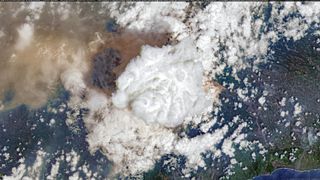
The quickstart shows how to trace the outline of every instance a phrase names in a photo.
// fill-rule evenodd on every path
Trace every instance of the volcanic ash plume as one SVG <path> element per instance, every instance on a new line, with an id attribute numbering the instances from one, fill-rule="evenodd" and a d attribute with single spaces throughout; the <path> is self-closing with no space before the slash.
<path id="1" fill-rule="evenodd" d="M 93 4 L 51 3 L 2 3 L 0 6 L 0 20 L 2 24 L 0 31 L 0 96 L 6 108 L 12 107 L 23 103 L 35 108 L 44 104 L 55 91 L 60 80 L 71 82 L 73 80 L 63 79 L 68 78 L 74 79 L 74 75 L 80 76 L 88 70 L 87 60 L 89 55 L 92 53 L 90 47 L 96 39 L 98 34 L 104 31 L 104 22 L 95 20 L 93 17 L 99 17 L 108 20 L 105 9 L 102 13 L 98 13 L 99 9 L 97 5 L 93 10 Z M 89 31 L 86 26 L 90 27 Z"/>
<path id="2" fill-rule="evenodd" d="M 113 104 L 119 108 L 130 108 L 136 116 L 142 119 L 148 123 L 156 122 L 167 127 L 174 127 L 182 123 L 185 117 L 194 115 L 199 113 L 212 104 L 207 98 L 202 86 L 202 82 L 203 71 L 201 63 L 194 60 L 197 58 L 197 52 L 191 40 L 187 39 L 174 46 L 168 46 L 161 48 L 157 48 L 146 46 L 142 49 L 140 56 L 131 61 L 128 65 L 124 73 L 117 79 L 117 86 L 118 90 L 112 98 Z"/>
<path id="3" fill-rule="evenodd" d="M 87 139 L 91 151 L 101 150 L 114 164 L 113 172 L 127 175 L 141 173 L 150 169 L 164 155 L 172 153 L 187 156 L 186 166 L 192 168 L 205 164 L 200 154 L 208 150 L 213 150 L 213 144 L 223 137 L 224 128 L 219 135 L 209 134 L 190 139 L 181 136 L 175 132 L 176 128 L 183 125 L 186 119 L 198 115 L 204 115 L 211 110 L 213 101 L 204 88 L 204 72 L 198 51 L 194 42 L 191 38 L 181 36 L 179 40 L 169 41 L 172 29 L 167 29 L 165 23 L 153 23 L 160 27 L 161 32 L 154 30 L 149 32 L 123 28 L 115 32 L 109 33 L 103 28 L 108 16 L 101 11 L 94 4 L 66 4 L 44 3 L 40 7 L 32 17 L 22 16 L 23 21 L 5 25 L 2 37 L 0 31 L 1 58 L 0 85 L 1 95 L 4 97 L 8 91 L 13 92 L 13 97 L 6 107 L 23 103 L 36 107 L 43 105 L 56 88 L 57 84 L 62 83 L 65 89 L 71 93 L 71 99 L 68 103 L 69 107 L 75 110 L 79 108 L 86 108 L 90 111 L 84 119 L 88 134 Z M 4 14 L 0 14 L 1 19 L 7 18 Z"/>
<path id="4" fill-rule="evenodd" d="M 167 43 L 170 37 L 170 33 L 142 32 L 121 30 L 117 33 L 111 33 L 107 34 L 103 40 L 102 39 L 95 51 L 97 51 L 90 60 L 90 70 L 86 77 L 86 81 L 88 85 L 92 88 L 97 88 L 105 93 L 109 96 L 116 90 L 116 80 L 122 73 L 125 69 L 128 63 L 134 58 L 139 55 L 141 50 L 142 46 L 147 45 L 158 47 L 160 47 Z"/>
<path id="5" fill-rule="evenodd" d="M 215 143 L 219 138 L 213 135 L 200 136 L 192 141 L 187 138 L 180 138 L 174 131 L 174 127 L 181 125 L 184 121 L 186 117 L 191 117 L 209 111 L 213 102 L 205 92 L 203 85 L 203 69 L 201 63 L 196 61 L 197 57 L 197 52 L 191 40 L 186 39 L 175 45 L 168 45 L 161 47 L 154 47 L 147 45 L 143 46 L 139 55 L 131 60 L 127 65 L 124 71 L 116 80 L 116 90 L 110 97 L 104 92 L 96 88 L 87 88 L 86 102 L 86 106 L 90 111 L 89 116 L 84 120 L 89 131 L 88 140 L 92 152 L 101 149 L 108 158 L 114 162 L 114 172 L 120 172 L 126 175 L 140 173 L 151 168 L 160 157 L 173 152 L 191 157 L 186 164 L 191 167 L 204 163 L 201 157 L 201 153 L 209 149 L 193 145 L 199 142 L 210 142 Z M 116 54 L 113 56 L 104 56 L 112 60 L 112 58 L 116 59 L 121 56 L 121 51 L 106 49 L 103 54 Z M 185 151 L 188 146 L 194 146 L 191 151 Z"/>

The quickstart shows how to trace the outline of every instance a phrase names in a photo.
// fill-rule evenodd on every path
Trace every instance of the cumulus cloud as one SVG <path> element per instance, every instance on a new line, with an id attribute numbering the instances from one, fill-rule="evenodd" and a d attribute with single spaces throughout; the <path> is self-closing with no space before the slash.
<path id="1" fill-rule="evenodd" d="M 13 23 L 13 27 L 4 23 L 4 27 L 11 27 L 1 31 L 3 42 L 10 42 L 10 38 L 18 43 L 5 44 L 0 42 L 2 55 L 0 77 L 0 87 L 3 93 L 5 88 L 10 87 L 17 93 L 15 97 L 21 102 L 32 103 L 46 102 L 48 92 L 58 79 L 62 80 L 63 86 L 73 94 L 68 106 L 75 108 L 82 106 L 90 109 L 89 114 L 84 120 L 88 131 L 87 140 L 92 152 L 101 149 L 106 156 L 115 163 L 115 172 L 120 172 L 126 175 L 140 173 L 149 169 L 164 155 L 171 153 L 183 155 L 187 158 L 186 168 L 190 169 L 205 165 L 202 155 L 207 150 L 219 155 L 221 151 L 213 147 L 223 141 L 221 152 L 233 157 L 233 143 L 239 143 L 245 136 L 241 134 L 242 125 L 232 133 L 228 125 L 209 133 L 210 126 L 203 128 L 206 134 L 192 138 L 176 133 L 172 127 L 179 125 L 186 119 L 191 123 L 198 125 L 209 120 L 208 126 L 214 125 L 215 121 L 211 121 L 209 115 L 200 113 L 214 102 L 207 99 L 207 95 L 203 87 L 203 78 L 212 81 L 227 65 L 231 66 L 233 75 L 241 69 L 248 67 L 246 57 L 261 57 L 267 53 L 269 44 L 279 39 L 279 33 L 295 40 L 303 36 L 308 26 L 319 19 L 319 8 L 311 4 L 285 3 L 283 8 L 273 9 L 269 20 L 273 25 L 271 30 L 266 31 L 266 25 L 263 18 L 253 18 L 262 13 L 267 4 L 261 3 L 211 3 L 203 9 L 182 3 L 133 3 L 125 4 L 111 3 L 106 6 L 121 27 L 143 33 L 136 37 L 129 33 L 106 43 L 102 47 L 119 49 L 126 62 L 117 75 L 117 91 L 110 97 L 87 84 L 83 77 L 87 75 L 86 70 L 91 66 L 83 61 L 92 57 L 88 56 L 106 37 L 98 33 L 104 24 L 100 22 L 105 16 L 102 15 L 95 19 L 96 11 L 91 5 L 88 11 L 82 11 L 83 7 L 75 8 L 76 4 L 51 7 L 52 4 L 45 4 L 35 8 L 58 9 L 51 14 L 47 10 L 40 16 L 35 14 L 31 24 L 25 24 L 27 20 Z M 145 41 L 139 41 L 139 36 L 148 31 L 159 33 L 169 31 L 172 35 L 172 45 L 153 47 L 163 42 L 144 47 Z M 304 17 L 294 17 L 287 22 L 283 21 L 291 12 L 300 11 Z M 238 89 L 241 94 L 244 99 L 246 90 Z M 214 92 L 219 92 L 216 86 L 210 86 Z M 0 13 L 0 17 L 3 21 L 7 16 Z M 283 6 L 274 2 L 273 7 Z M 223 140 L 227 134 L 231 134 L 227 140 Z M 50 18 L 58 20 L 47 22 Z M 85 94 L 87 98 L 81 98 Z M 239 123 L 237 119 L 233 123 Z"/>
<path id="2" fill-rule="evenodd" d="M 232 2 L 227 4 L 223 3 L 211 3 L 202 9 L 195 6 L 189 7 L 184 3 L 175 3 L 173 7 L 170 3 L 159 4 L 155 3 L 135 3 L 123 5 L 115 3 L 108 6 L 111 10 L 111 14 L 120 25 L 129 29 L 142 30 L 151 30 L 154 24 L 161 25 L 171 32 L 179 44 L 161 48 L 143 47 L 140 56 L 131 61 L 124 72 L 117 80 L 117 90 L 112 99 L 112 103 L 118 108 L 108 107 L 108 113 L 103 111 L 106 117 L 101 122 L 96 124 L 94 130 L 89 135 L 88 141 L 92 148 L 103 148 L 105 154 L 117 164 L 124 165 L 121 157 L 125 157 L 128 169 L 123 171 L 138 172 L 138 165 L 144 170 L 152 167 L 151 164 L 158 159 L 160 155 L 168 151 L 150 150 L 148 145 L 155 142 L 169 148 L 170 152 L 187 156 L 187 168 L 204 165 L 200 154 L 208 150 L 218 155 L 220 151 L 229 156 L 233 156 L 233 144 L 243 142 L 244 135 L 240 131 L 246 124 L 242 125 L 228 137 L 224 141 L 223 137 L 230 129 L 226 126 L 210 134 L 200 135 L 192 139 L 186 138 L 179 139 L 178 135 L 170 131 L 165 131 L 159 124 L 171 127 L 179 124 L 182 117 L 193 114 L 190 110 L 192 106 L 185 106 L 191 98 L 191 104 L 204 97 L 199 85 L 196 79 L 200 79 L 199 72 L 203 72 L 207 79 L 213 80 L 216 75 L 222 73 L 224 68 L 229 65 L 232 69 L 232 75 L 237 79 L 236 72 L 251 65 L 245 59 L 256 57 L 255 65 L 262 63 L 270 44 L 278 40 L 280 34 L 296 39 L 304 35 L 306 29 L 320 12 L 311 4 L 307 6 L 293 3 L 284 4 L 284 8 L 278 8 L 283 4 L 272 3 L 276 10 L 272 10 L 270 19 L 254 18 L 262 14 L 267 5 L 266 3 L 242 3 Z M 305 17 L 291 20 L 287 23 L 283 19 L 298 8 Z M 205 122 L 208 116 L 198 118 L 188 117 L 188 122 L 199 124 Z M 173 141 L 156 142 L 155 137 L 165 137 L 165 132 L 170 137 L 175 137 Z M 102 131 L 111 124 L 113 128 L 119 127 L 116 134 Z M 184 78 L 192 78 L 185 84 L 179 80 L 181 74 L 185 74 Z M 187 36 L 195 46 L 187 46 L 183 41 Z M 223 141 L 223 149 L 217 150 L 212 146 Z M 170 116 L 170 109 L 178 109 L 179 115 Z M 182 98 L 184 91 L 191 92 L 189 98 Z M 268 29 L 265 21 L 272 23 L 272 28 Z M 91 115 L 86 122 L 95 122 Z M 311 21 L 303 19 L 308 16 L 314 19 Z M 188 9 L 194 13 L 192 17 L 189 16 Z M 214 90 L 218 92 L 217 86 L 211 86 Z M 189 61 L 187 57 L 193 57 L 194 61 Z M 202 64 L 202 68 L 197 66 L 198 61 Z M 141 150 L 141 146 L 146 147 L 147 151 Z M 193 87 L 198 86 L 192 90 L 184 87 Z M 307 9 L 312 9 L 312 13 L 307 13 Z M 190 69 L 191 66 L 194 72 L 189 74 Z M 169 101 L 175 98 L 183 100 Z M 136 163 L 139 158 L 145 159 Z M 238 89 L 237 91 L 245 92 L 245 90 Z M 184 48 L 183 54 L 178 54 Z M 164 28 L 158 28 L 160 32 Z M 170 51 L 176 48 L 176 52 Z M 193 51 L 198 52 L 194 56 Z M 185 62 L 191 62 L 188 66 Z M 138 136 L 134 132 L 140 132 Z M 116 126 L 112 125 L 122 122 Z M 153 151 L 152 155 L 147 155 Z M 246 97 L 245 93 L 242 97 Z M 150 123 L 154 121 L 158 123 Z"/>
<path id="3" fill-rule="evenodd" d="M 187 161 L 186 166 L 189 170 L 195 168 L 200 165 L 204 166 L 204 161 L 201 154 L 209 150 L 216 150 L 213 144 L 220 143 L 229 128 L 226 126 L 212 134 L 208 134 L 191 139 L 184 137 L 179 137 L 171 128 L 167 128 L 156 123 L 148 124 L 142 119 L 135 116 L 133 112 L 128 109 L 120 109 L 112 106 L 111 100 L 102 93 L 91 89 L 88 92 L 88 101 L 86 101 L 86 105 L 90 110 L 89 116 L 84 120 L 89 132 L 87 138 L 91 151 L 94 152 L 99 149 L 114 163 L 113 173 L 120 173 L 124 175 L 132 175 L 139 174 L 152 168 L 157 160 L 167 154 L 173 153 L 183 155 L 187 157 Z"/>
<path id="4" fill-rule="evenodd" d="M 33 38 L 34 32 L 34 28 L 32 24 L 27 24 L 27 23 L 22 25 L 17 29 L 18 33 L 18 39 L 15 46 L 17 50 L 22 50 L 28 46 L 31 42 Z"/>
<path id="5" fill-rule="evenodd" d="M 146 46 L 142 48 L 141 55 L 130 62 L 121 76 L 117 79 L 117 91 L 112 98 L 112 102 L 116 107 L 121 108 L 130 107 L 135 115 L 148 123 L 156 122 L 168 127 L 174 127 L 182 123 L 185 117 L 194 115 L 199 113 L 212 104 L 206 96 L 202 86 L 203 69 L 200 62 L 196 62 L 197 52 L 191 40 L 187 39 L 174 46 L 168 46 L 161 48 Z"/>

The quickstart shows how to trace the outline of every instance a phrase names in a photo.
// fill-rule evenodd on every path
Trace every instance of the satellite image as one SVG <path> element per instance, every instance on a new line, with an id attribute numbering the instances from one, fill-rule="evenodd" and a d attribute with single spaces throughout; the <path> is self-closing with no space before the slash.
<path id="1" fill-rule="evenodd" d="M 215 2 L 211 1 L 177 2 L 1 2 L 0 3 L 0 180 L 103 180 L 107 179 L 184 180 L 247 180 L 315 180 L 320 179 L 320 2 Z"/>

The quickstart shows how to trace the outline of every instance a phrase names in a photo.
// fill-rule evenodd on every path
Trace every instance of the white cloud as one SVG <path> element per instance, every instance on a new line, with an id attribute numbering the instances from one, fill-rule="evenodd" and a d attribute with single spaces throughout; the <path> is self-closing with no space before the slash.
<path id="1" fill-rule="evenodd" d="M 112 99 L 114 104 L 119 108 L 130 107 L 135 115 L 148 123 L 156 122 L 168 127 L 174 127 L 181 124 L 186 116 L 190 116 L 201 113 L 204 109 L 212 104 L 207 98 L 202 86 L 202 81 L 203 71 L 201 63 L 195 61 L 197 53 L 190 39 L 185 40 L 174 46 L 168 46 L 160 48 L 148 47 L 143 47 L 140 56 L 129 63 L 125 71 L 117 80 L 117 86 L 118 90 Z"/>
<path id="2" fill-rule="evenodd" d="M 34 34 L 34 28 L 32 24 L 31 24 L 26 23 L 22 25 L 17 29 L 18 33 L 18 39 L 16 43 L 15 48 L 18 50 L 23 50 L 31 44 Z"/>
<path id="3" fill-rule="evenodd" d="M 29 65 L 30 72 L 34 72 L 34 64 L 41 64 L 39 72 L 43 74 L 41 78 L 45 77 L 42 82 L 55 81 L 58 75 L 67 90 L 71 91 L 72 97 L 68 107 L 78 108 L 80 106 L 89 107 L 90 115 L 84 119 L 88 133 L 87 140 L 92 152 L 100 148 L 107 157 L 114 163 L 116 171 L 127 175 L 149 170 L 161 156 L 172 152 L 186 156 L 188 170 L 204 165 L 202 154 L 208 150 L 217 155 L 223 153 L 233 157 L 233 143 L 239 143 L 244 146 L 248 143 L 243 141 L 244 136 L 240 130 L 235 131 L 223 144 L 222 149 L 215 149 L 214 145 L 221 142 L 229 128 L 225 126 L 213 132 L 191 138 L 182 137 L 169 128 L 163 126 L 173 127 L 182 123 L 184 119 L 189 118 L 188 122 L 197 124 L 209 121 L 207 116 L 188 117 L 199 113 L 213 102 L 207 103 L 206 94 L 203 90 L 203 79 L 210 79 L 223 72 L 224 68 L 228 65 L 232 67 L 232 75 L 237 79 L 236 72 L 249 66 L 245 58 L 257 57 L 255 64 L 262 62 L 271 42 L 278 40 L 281 33 L 285 36 L 296 40 L 302 37 L 312 21 L 319 21 L 319 4 L 281 3 L 272 3 L 273 8 L 269 22 L 273 25 L 270 31 L 265 30 L 265 20 L 262 15 L 267 3 L 259 3 L 231 2 L 227 3 L 217 2 L 209 4 L 204 10 L 196 7 L 191 8 L 191 17 L 189 3 L 180 2 L 176 3 L 147 3 L 141 2 L 127 4 L 109 3 L 106 7 L 110 8 L 110 12 L 120 26 L 128 30 L 136 30 L 140 32 L 171 32 L 174 44 L 159 48 L 144 46 L 139 57 L 132 61 L 117 81 L 118 90 L 111 99 L 104 94 L 96 91 L 86 85 L 83 79 L 88 68 L 85 62 L 87 46 L 81 46 L 89 43 L 96 34 L 90 30 L 91 26 L 77 19 L 78 13 L 70 10 L 68 5 L 59 10 L 58 22 L 72 17 L 80 21 L 72 24 L 72 33 L 67 29 L 62 28 L 60 33 L 66 36 L 51 36 L 55 41 L 47 41 L 42 37 L 35 44 L 34 37 L 34 24 L 22 24 L 18 29 L 18 36 L 15 48 L 20 51 L 31 45 L 40 44 L 43 51 L 36 49 L 30 59 L 37 57 L 39 52 L 42 56 Z M 234 89 L 243 99 L 247 99 L 249 82 L 244 89 Z M 304 17 L 294 17 L 286 23 L 283 19 L 291 13 L 298 11 Z M 13 171 L 18 177 L 23 176 L 25 166 L 21 165 Z M 296 103 L 295 110 L 297 116 L 302 110 L 300 105 Z M 29 8 L 41 10 L 43 5 L 33 5 Z M 70 21 L 65 21 L 60 27 L 69 27 Z M 89 92 L 84 100 L 80 98 L 85 92 Z M 78 178 L 79 174 L 75 172 L 73 177 Z M 218 88 L 211 86 L 213 90 L 218 92 Z M 266 100 L 262 98 L 259 102 L 263 104 Z M 82 36 L 90 41 L 82 41 Z M 211 127 L 202 127 L 206 131 Z M 255 20 L 256 15 L 262 16 Z M 45 61 L 47 57 L 53 58 Z M 79 40 L 74 42 L 74 37 Z M 284 8 L 278 8 L 283 4 Z M 111 101 L 117 108 L 112 106 Z"/>
<path id="4" fill-rule="evenodd" d="M 117 170 L 125 173 L 137 173 L 150 169 L 159 158 L 167 153 L 172 152 L 183 155 L 187 157 L 187 169 L 192 169 L 205 164 L 200 154 L 208 150 L 218 154 L 224 153 L 233 156 L 234 150 L 232 144 L 237 143 L 244 144 L 245 135 L 240 132 L 245 125 L 241 125 L 223 144 L 222 151 L 213 147 L 222 140 L 224 134 L 229 129 L 225 127 L 204 135 L 200 135 L 190 139 L 185 137 L 181 138 L 171 130 L 150 122 L 155 121 L 163 125 L 171 127 L 180 124 L 183 117 L 197 113 L 187 113 L 193 106 L 185 106 L 187 101 L 196 102 L 197 98 L 204 98 L 200 83 L 201 79 L 200 74 L 213 78 L 222 71 L 226 65 L 232 66 L 232 75 L 237 79 L 236 73 L 249 65 L 245 58 L 257 57 L 254 65 L 261 63 L 268 50 L 269 44 L 279 39 L 279 31 L 288 37 L 301 38 L 309 24 L 300 19 L 293 19 L 288 22 L 281 20 L 288 14 L 296 9 L 294 4 L 285 4 L 284 10 L 272 10 L 269 22 L 273 23 L 271 30 L 266 31 L 264 18 L 261 14 L 268 3 L 241 3 L 237 2 L 223 3 L 218 2 L 209 4 L 204 10 L 193 7 L 193 17 L 187 18 L 187 3 L 176 3 L 173 7 L 171 3 L 133 3 L 122 5 L 115 3 L 110 4 L 111 14 L 117 21 L 123 27 L 140 31 L 168 31 L 173 33 L 173 39 L 178 41 L 178 45 L 166 46 L 161 48 L 143 47 L 140 56 L 130 63 L 125 71 L 117 81 L 118 90 L 111 100 L 118 109 L 109 105 L 109 99 L 99 100 L 108 102 L 92 109 L 92 114 L 86 120 L 86 125 L 90 124 L 90 132 L 88 136 L 88 140 L 92 152 L 99 148 L 114 162 Z M 205 114 L 203 117 L 187 117 L 188 121 L 196 124 L 208 121 Z M 252 85 L 248 82 L 243 90 L 236 89 L 241 95 L 243 99 L 247 99 L 248 88 Z M 190 79 L 186 84 L 179 81 L 181 74 Z M 190 99 L 182 98 L 183 90 L 191 93 Z M 94 117 L 94 113 L 101 114 L 103 118 L 98 123 Z M 170 112 L 171 109 L 175 116 L 159 116 L 164 112 Z M 196 46 L 183 44 L 186 37 Z M 181 98 L 181 102 L 177 100 L 168 103 L 169 99 Z M 265 97 L 258 100 L 261 104 L 265 103 Z M 186 61 L 191 62 L 191 67 L 184 65 Z M 195 66 L 200 61 L 203 69 Z M 273 4 L 274 8 L 278 8 L 278 4 Z M 262 16 L 255 20 L 255 15 Z M 317 10 L 313 8 L 315 15 Z M 186 169 L 183 173 L 189 173 Z M 305 13 L 306 18 L 309 13 Z M 204 107 L 199 107 L 198 111 Z M 172 51 L 175 47 L 176 51 Z"/>

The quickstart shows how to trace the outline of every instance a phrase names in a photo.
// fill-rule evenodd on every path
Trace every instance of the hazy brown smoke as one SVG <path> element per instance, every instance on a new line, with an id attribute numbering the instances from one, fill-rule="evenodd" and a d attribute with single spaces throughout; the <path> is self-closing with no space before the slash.
<path id="1" fill-rule="evenodd" d="M 164 45 L 169 42 L 170 34 L 166 33 L 144 32 L 124 31 L 121 32 L 110 34 L 106 38 L 103 45 L 98 48 L 98 53 L 93 55 L 91 59 L 91 69 L 88 75 L 88 81 L 89 85 L 93 85 L 102 89 L 106 94 L 110 95 L 115 89 L 115 81 L 120 74 L 124 71 L 126 66 L 130 61 L 130 60 L 139 55 L 142 46 L 145 45 L 156 46 L 160 47 Z"/>
<path id="2" fill-rule="evenodd" d="M 61 73 L 70 68 L 75 68 L 80 69 L 84 72 L 87 72 L 89 66 L 91 70 L 87 74 L 87 78 L 88 85 L 92 85 L 92 72 L 98 69 L 92 67 L 93 59 L 100 53 L 109 48 L 119 52 L 120 60 L 118 64 L 110 69 L 102 68 L 105 71 L 111 71 L 113 84 L 112 88 L 103 88 L 103 91 L 110 95 L 115 87 L 114 81 L 124 70 L 129 61 L 140 53 L 141 46 L 146 44 L 154 46 L 161 46 L 168 41 L 169 35 L 165 33 L 130 32 L 122 30 L 116 33 L 108 33 L 105 29 L 105 24 L 109 18 L 107 9 L 99 3 L 45 3 L 42 9 L 37 12 L 29 7 L 30 3 L 0 3 L 0 20 L 1 24 L 0 33 L 0 99 L 4 99 L 5 94 L 10 91 L 14 94 L 12 101 L 4 105 L 8 107 L 23 103 L 34 107 L 38 107 L 44 104 L 48 98 L 55 90 L 60 80 Z M 24 35 L 23 27 L 27 26 L 34 31 L 31 39 Z M 106 74 L 98 70 L 96 76 L 105 76 Z M 108 61 L 104 61 L 104 65 L 108 65 Z M 109 78 L 99 78 L 103 81 Z"/>
<path id="3" fill-rule="evenodd" d="M 22 103 L 37 107 L 45 103 L 48 97 L 55 89 L 60 77 L 61 72 L 72 66 L 79 66 L 79 68 L 85 67 L 85 62 L 77 62 L 76 55 L 80 53 L 84 56 L 90 53 L 88 46 L 89 42 L 95 40 L 97 36 L 97 32 L 104 33 L 104 23 L 108 20 L 108 14 L 106 10 L 97 3 L 45 3 L 41 11 L 37 12 L 29 7 L 29 3 L 0 3 L 0 20 L 1 24 L 0 33 L 0 98 L 3 99 L 5 93 L 9 91 L 14 93 L 13 99 L 6 107 L 13 106 Z M 30 40 L 18 34 L 24 26 L 32 27 L 33 31 L 33 38 Z"/>

